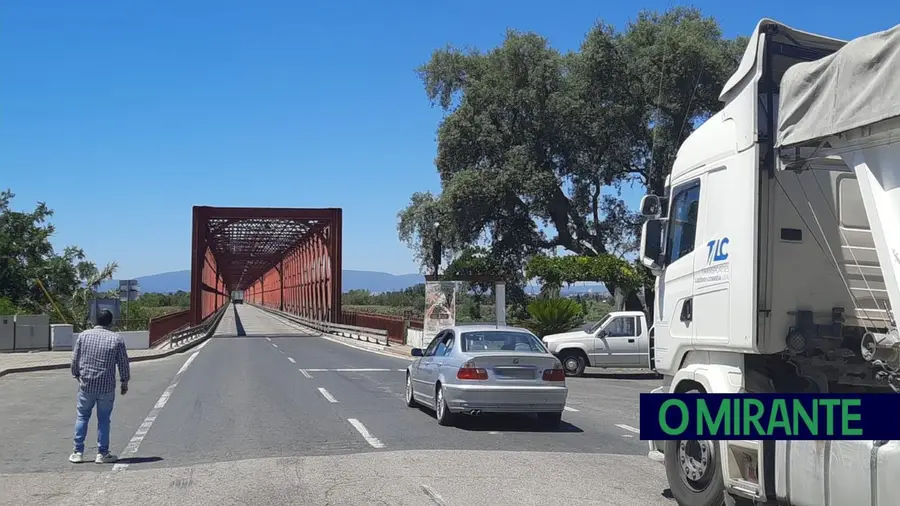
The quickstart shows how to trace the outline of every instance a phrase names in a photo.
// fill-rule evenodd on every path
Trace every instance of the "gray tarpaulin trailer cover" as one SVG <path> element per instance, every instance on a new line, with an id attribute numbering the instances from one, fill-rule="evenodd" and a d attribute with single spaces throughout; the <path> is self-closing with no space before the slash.
<path id="1" fill-rule="evenodd" d="M 891 29 L 855 39 L 833 54 L 815 61 L 796 64 L 786 71 L 780 85 L 780 101 L 778 115 L 777 146 L 791 146 L 845 132 L 900 115 L 900 24 Z"/>

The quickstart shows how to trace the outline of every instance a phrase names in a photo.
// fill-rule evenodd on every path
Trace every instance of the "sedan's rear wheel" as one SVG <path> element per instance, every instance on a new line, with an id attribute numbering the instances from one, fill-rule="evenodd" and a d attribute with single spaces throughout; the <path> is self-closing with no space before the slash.
<path id="1" fill-rule="evenodd" d="M 454 421 L 454 415 L 449 408 L 444 397 L 442 386 L 438 385 L 435 396 L 436 400 L 435 404 L 436 408 L 436 415 L 439 425 L 446 426 L 452 425 Z"/>
<path id="2" fill-rule="evenodd" d="M 413 388 L 411 379 L 411 375 L 407 372 L 406 379 L 406 405 L 409 407 L 417 407 L 417 402 L 415 399 L 413 392 Z"/>

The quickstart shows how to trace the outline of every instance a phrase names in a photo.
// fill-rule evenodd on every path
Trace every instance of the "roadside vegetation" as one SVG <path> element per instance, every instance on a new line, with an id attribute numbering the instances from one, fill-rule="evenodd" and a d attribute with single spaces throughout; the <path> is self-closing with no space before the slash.
<path id="1" fill-rule="evenodd" d="M 56 251 L 50 241 L 56 230 L 50 221 L 54 211 L 41 201 L 31 210 L 16 210 L 12 205 L 15 194 L 8 190 L 0 192 L 0 315 L 29 314 L 49 314 L 52 323 L 71 323 L 78 332 L 88 326 L 89 302 L 96 297 L 118 297 L 118 293 L 98 293 L 103 282 L 113 279 L 118 266 L 115 262 L 100 266 L 88 260 L 84 251 L 75 245 L 66 246 L 60 253 Z M 136 301 L 129 302 L 126 324 L 129 330 L 145 330 L 151 317 L 185 309 L 189 306 L 189 294 L 184 291 L 174 294 L 144 294 Z"/>

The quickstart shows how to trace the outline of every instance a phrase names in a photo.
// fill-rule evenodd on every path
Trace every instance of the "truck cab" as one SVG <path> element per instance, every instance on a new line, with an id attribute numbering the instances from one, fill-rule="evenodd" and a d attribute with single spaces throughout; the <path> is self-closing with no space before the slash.
<path id="1" fill-rule="evenodd" d="M 654 367 L 665 379 L 656 393 L 886 393 L 900 391 L 900 340 L 894 310 L 900 306 L 900 90 L 900 26 L 847 42 L 798 30 L 769 19 L 762 19 L 752 34 L 740 65 L 719 95 L 724 107 L 695 130 L 680 146 L 663 195 L 645 197 L 640 208 L 647 219 L 641 237 L 641 262 L 656 275 L 653 347 Z M 685 441 L 649 441 L 649 457 L 664 464 L 672 495 L 680 506 L 719 506 L 725 502 L 810 506 L 851 504 L 865 506 L 900 504 L 900 441 Z"/>
<path id="2" fill-rule="evenodd" d="M 651 368 L 650 335 L 645 314 L 639 311 L 614 311 L 598 322 L 586 324 L 583 328 L 567 332 L 545 336 L 542 340 L 549 351 L 560 359 L 568 376 L 579 376 L 583 374 L 585 367 L 612 368 Z"/>

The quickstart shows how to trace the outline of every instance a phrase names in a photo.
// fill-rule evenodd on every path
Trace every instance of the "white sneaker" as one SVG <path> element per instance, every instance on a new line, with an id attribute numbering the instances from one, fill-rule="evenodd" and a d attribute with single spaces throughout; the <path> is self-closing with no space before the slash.
<path id="1" fill-rule="evenodd" d="M 74 463 L 82 463 L 83 461 L 83 457 L 82 453 L 78 452 L 73 452 L 69 457 L 69 462 Z"/>
<path id="2" fill-rule="evenodd" d="M 95 459 L 95 463 L 99 464 L 103 464 L 114 463 L 118 461 L 117 456 L 110 453 L 104 455 L 98 454 Z"/>

